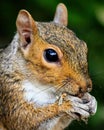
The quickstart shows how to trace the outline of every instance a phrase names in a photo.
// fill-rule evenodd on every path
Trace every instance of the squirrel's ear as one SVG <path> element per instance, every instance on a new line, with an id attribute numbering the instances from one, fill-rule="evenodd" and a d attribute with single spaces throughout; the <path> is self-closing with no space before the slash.
<path id="1" fill-rule="evenodd" d="M 56 12 L 54 18 L 54 20 L 52 20 L 56 23 L 67 26 L 68 22 L 68 14 L 66 6 L 64 4 L 60 3 L 60 5 L 59 3 L 56 9 Z"/>
<path id="2" fill-rule="evenodd" d="M 28 11 L 24 10 L 20 10 L 20 11 L 17 18 L 16 22 L 17 30 L 20 36 L 20 38 L 22 42 L 23 45 L 21 46 L 26 47 L 30 42 L 31 44 L 31 40 L 32 34 L 36 34 L 37 32 L 37 27 L 35 22 L 32 17 L 29 13 Z"/>

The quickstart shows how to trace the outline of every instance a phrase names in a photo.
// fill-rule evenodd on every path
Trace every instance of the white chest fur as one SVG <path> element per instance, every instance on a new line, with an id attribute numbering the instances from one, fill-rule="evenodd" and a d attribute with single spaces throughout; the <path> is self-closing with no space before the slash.
<path id="1" fill-rule="evenodd" d="M 33 84 L 32 83 L 28 81 L 24 81 L 22 85 L 24 90 L 24 98 L 27 102 L 36 104 L 37 105 L 41 106 L 42 104 L 42 106 L 45 105 L 52 103 L 54 103 L 56 101 L 56 97 L 54 93 L 55 93 L 55 92 L 54 88 L 53 88 L 49 86 L 43 86 L 37 83 Z"/>
<path id="2" fill-rule="evenodd" d="M 41 86 L 41 85 L 37 83 L 33 84 L 32 83 L 28 81 L 24 81 L 22 84 L 22 85 L 24 92 L 24 97 L 25 101 L 30 102 L 28 103 L 33 103 L 38 106 L 42 106 L 47 105 L 53 103 L 57 100 L 55 93 L 55 89 L 49 86 Z M 42 123 L 38 129 L 39 130 L 53 130 L 54 126 L 57 125 L 57 124 L 59 121 L 61 117 L 62 116 L 57 116 L 59 117 L 55 117 L 50 120 L 45 121 L 47 122 Z M 58 126 L 60 130 L 61 127 L 64 128 L 68 125 L 70 121 L 68 119 L 68 123 L 62 124 L 60 128 L 60 125 Z"/>

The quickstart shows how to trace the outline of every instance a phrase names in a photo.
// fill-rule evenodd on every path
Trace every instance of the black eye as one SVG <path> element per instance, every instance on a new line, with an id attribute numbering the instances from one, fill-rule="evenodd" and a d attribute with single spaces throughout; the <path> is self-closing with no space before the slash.
<path id="1" fill-rule="evenodd" d="M 52 49 L 46 49 L 44 52 L 44 58 L 49 62 L 57 62 L 59 60 L 58 55 L 56 51 Z"/>

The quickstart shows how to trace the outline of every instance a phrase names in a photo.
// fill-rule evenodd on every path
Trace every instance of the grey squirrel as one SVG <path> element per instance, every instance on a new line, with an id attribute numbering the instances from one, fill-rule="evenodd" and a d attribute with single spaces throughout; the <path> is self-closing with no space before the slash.
<path id="1" fill-rule="evenodd" d="M 87 47 L 85 42 L 77 38 L 75 34 L 71 30 L 67 28 L 67 10 L 64 4 L 60 3 L 57 7 L 54 19 L 52 22 L 38 22 L 34 21 L 32 17 L 27 10 L 20 10 L 16 22 L 17 32 L 14 37 L 10 45 L 5 49 L 0 52 L 0 130 L 62 130 L 66 128 L 70 124 L 72 120 L 85 120 L 92 115 L 96 113 L 97 103 L 95 98 L 89 94 L 92 88 L 92 83 L 88 73 L 87 51 Z"/>

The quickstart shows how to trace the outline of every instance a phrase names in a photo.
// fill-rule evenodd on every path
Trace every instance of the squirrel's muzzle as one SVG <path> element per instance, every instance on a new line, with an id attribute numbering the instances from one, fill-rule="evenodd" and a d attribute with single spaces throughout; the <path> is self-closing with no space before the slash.
<path id="1" fill-rule="evenodd" d="M 83 93 L 90 92 L 92 89 L 92 83 L 91 79 L 88 79 L 86 83 L 86 86 L 80 86 L 79 89 L 78 93 L 78 97 L 81 97 L 85 94 Z"/>

